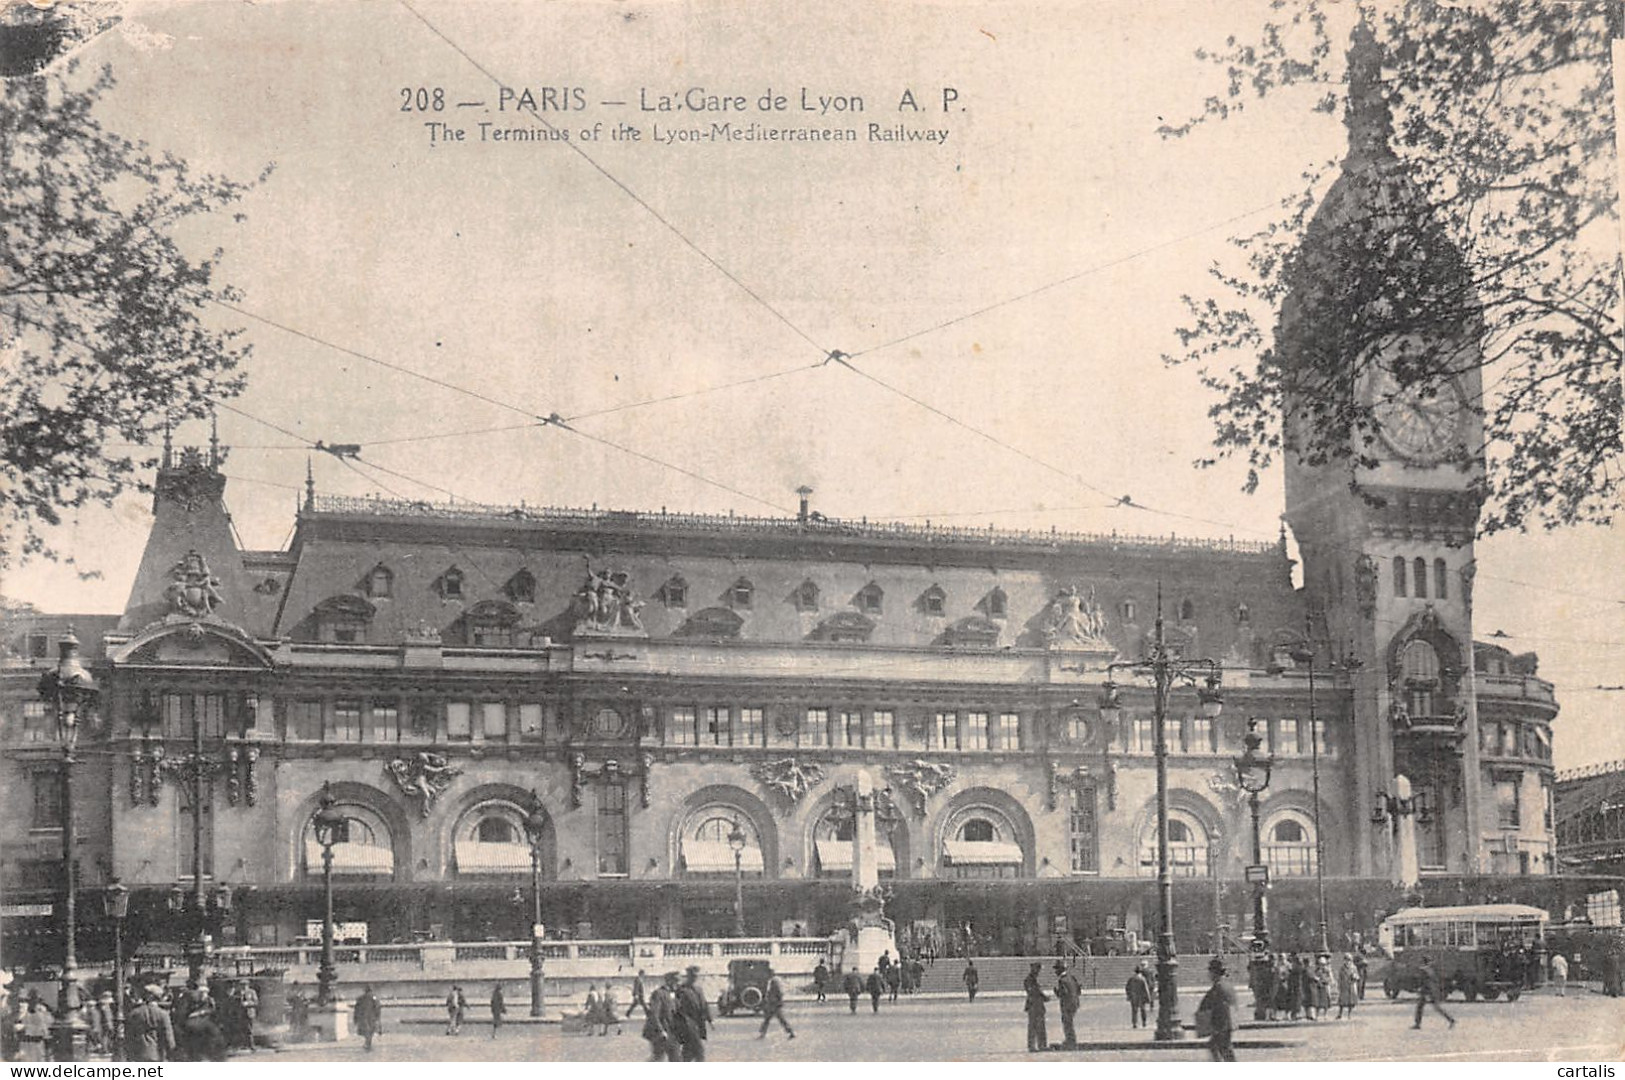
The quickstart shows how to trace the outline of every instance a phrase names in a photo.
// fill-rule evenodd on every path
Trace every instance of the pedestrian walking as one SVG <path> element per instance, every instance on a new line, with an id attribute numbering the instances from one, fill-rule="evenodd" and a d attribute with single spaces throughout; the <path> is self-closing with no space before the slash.
<path id="1" fill-rule="evenodd" d="M 821 957 L 813 971 L 814 988 L 817 1002 L 825 1002 L 827 998 L 827 984 L 829 977 L 829 970 Z"/>
<path id="2" fill-rule="evenodd" d="M 158 1003 L 155 997 L 149 994 L 126 1018 L 126 1056 L 130 1061 L 155 1062 L 168 1060 L 175 1049 L 176 1043 L 170 1015 Z"/>
<path id="3" fill-rule="evenodd" d="M 864 980 L 854 969 L 846 973 L 843 979 L 843 989 L 849 999 L 849 1009 L 851 1013 L 856 1014 L 859 999 L 864 990 Z"/>
<path id="4" fill-rule="evenodd" d="M 45 1003 L 37 995 L 31 997 L 27 1011 L 23 1016 L 19 1033 L 19 1061 L 48 1061 L 47 1047 L 54 1018 Z"/>
<path id="5" fill-rule="evenodd" d="M 903 970 L 901 961 L 894 963 L 884 971 L 885 980 L 889 993 L 889 1003 L 897 1003 L 901 986 Z"/>
<path id="6" fill-rule="evenodd" d="M 663 976 L 663 982 L 649 997 L 645 1010 L 646 1019 L 641 1036 L 650 1043 L 651 1061 L 682 1061 L 681 1044 L 676 1032 L 676 1004 L 675 999 L 680 977 L 674 969 Z"/>
<path id="7" fill-rule="evenodd" d="M 1027 1052 L 1039 1052 L 1048 1050 L 1046 1023 L 1047 1002 L 1050 996 L 1041 988 L 1039 981 L 1042 963 L 1033 963 L 1024 982 L 1025 1001 L 1024 1008 L 1027 1015 Z"/>
<path id="8" fill-rule="evenodd" d="M 643 1008 L 647 1017 L 648 1009 L 648 1004 L 645 997 L 644 970 L 639 969 L 634 979 L 631 990 L 631 1000 L 625 1017 L 630 1018 L 633 1012 L 639 1008 Z"/>
<path id="9" fill-rule="evenodd" d="M 1362 1001 L 1366 994 L 1368 963 L 1362 952 L 1356 950 L 1354 954 L 1354 961 L 1358 976 L 1357 998 Z"/>
<path id="10" fill-rule="evenodd" d="M 606 982 L 599 1002 L 599 1018 L 601 1026 L 600 1036 L 607 1036 L 609 1024 L 615 1024 L 617 1037 L 623 1034 L 622 1019 L 612 985 Z"/>
<path id="11" fill-rule="evenodd" d="M 1075 1017 L 1081 1003 L 1081 983 L 1062 960 L 1056 960 L 1053 966 L 1057 978 L 1055 992 L 1063 1028 L 1063 1049 L 1076 1049 L 1077 1045 L 1075 1022 Z"/>
<path id="12" fill-rule="evenodd" d="M 493 988 L 489 1004 L 491 1016 L 491 1039 L 496 1038 L 503 1022 L 507 1009 L 505 998 L 501 984 L 497 983 Z"/>
<path id="13" fill-rule="evenodd" d="M 1131 1010 L 1131 1027 L 1136 1028 L 1149 1025 L 1149 1013 L 1152 996 L 1150 981 L 1145 970 L 1145 966 L 1143 962 L 1137 964 L 1127 981 L 1125 991 Z"/>
<path id="14" fill-rule="evenodd" d="M 1565 997 L 1569 973 L 1569 964 L 1567 958 L 1560 952 L 1554 952 L 1550 964 L 1551 980 L 1558 997 Z"/>
<path id="15" fill-rule="evenodd" d="M 1420 973 L 1421 981 L 1412 1029 L 1421 1029 L 1424 1010 L 1430 1003 L 1434 1010 L 1447 1020 L 1452 1029 L 1455 1025 L 1455 1020 L 1440 1004 L 1440 981 L 1429 957 L 1423 956 Z"/>
<path id="16" fill-rule="evenodd" d="M 1211 1060 L 1221 1062 L 1236 1061 L 1232 1042 L 1236 1001 L 1233 989 L 1226 982 L 1227 970 L 1222 959 L 1216 955 L 1209 963 L 1208 968 L 1212 984 L 1199 1005 L 1194 1019 L 1197 1038 L 1207 1038 Z"/>
<path id="17" fill-rule="evenodd" d="M 706 1057 L 705 1044 L 712 1019 L 709 1004 L 698 984 L 699 967 L 692 965 L 686 969 L 685 982 L 678 989 L 676 997 L 676 1033 L 682 1048 L 682 1058 L 686 1061 L 704 1061 Z"/>
<path id="18" fill-rule="evenodd" d="M 597 983 L 592 983 L 589 987 L 583 1006 L 582 1017 L 585 1034 L 591 1035 L 600 1022 L 601 1004 Z"/>
<path id="19" fill-rule="evenodd" d="M 783 1006 L 785 998 L 785 987 L 778 973 L 768 968 L 769 978 L 763 994 L 763 1016 L 758 1038 L 765 1039 L 771 1021 L 776 1018 L 790 1039 L 795 1039 L 795 1032 L 783 1014 Z"/>
<path id="20" fill-rule="evenodd" d="M 364 986 L 362 994 L 357 998 L 353 1007 L 353 1018 L 356 1031 L 364 1040 L 364 1051 L 372 1052 L 374 1038 L 381 1033 L 381 1003 L 374 993 L 372 988 L 369 984 Z"/>
<path id="21" fill-rule="evenodd" d="M 1353 954 L 1346 954 L 1337 974 L 1338 994 L 1338 1011 L 1337 1018 L 1352 1017 L 1357 1000 L 1358 970 L 1354 962 Z"/>
<path id="22" fill-rule="evenodd" d="M 1622 945 L 1616 942 L 1608 947 L 1604 954 L 1602 974 L 1603 992 L 1606 996 L 1619 998 L 1625 991 L 1622 986 L 1622 961 Z"/>
<path id="23" fill-rule="evenodd" d="M 1323 1019 L 1330 1008 L 1330 991 L 1333 978 L 1330 965 L 1330 955 L 1324 953 L 1317 955 L 1312 974 L 1312 982 L 1316 1019 Z"/>
<path id="24" fill-rule="evenodd" d="M 979 974 L 972 959 L 967 959 L 966 967 L 962 975 L 962 980 L 966 988 L 969 1002 L 974 1002 L 979 986 Z"/>
<path id="25" fill-rule="evenodd" d="M 881 969 L 877 966 L 875 970 L 871 972 L 867 980 L 866 986 L 871 999 L 872 1012 L 878 1014 L 881 997 L 885 989 L 885 980 Z"/>
<path id="26" fill-rule="evenodd" d="M 466 1012 L 466 1000 L 459 985 L 454 984 L 450 989 L 445 1000 L 445 1007 L 447 1015 L 446 1035 L 459 1035 Z"/>

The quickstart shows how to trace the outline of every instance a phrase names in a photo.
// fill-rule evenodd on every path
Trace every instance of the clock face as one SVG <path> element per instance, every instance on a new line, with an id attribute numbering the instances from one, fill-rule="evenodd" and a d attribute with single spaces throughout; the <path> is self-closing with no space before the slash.
<path id="1" fill-rule="evenodd" d="M 1418 464 L 1435 464 L 1459 447 L 1463 420 L 1464 402 L 1460 388 L 1452 377 L 1426 385 L 1416 383 L 1403 387 L 1391 368 L 1392 359 L 1400 355 L 1418 355 L 1427 346 L 1418 335 L 1408 335 L 1384 347 L 1369 362 L 1371 377 L 1371 405 L 1381 438 L 1396 453 Z"/>
<path id="2" fill-rule="evenodd" d="M 617 738 L 624 732 L 625 722 L 621 714 L 612 708 L 605 707 L 599 709 L 596 713 L 593 720 L 593 729 L 596 736 L 602 738 Z"/>

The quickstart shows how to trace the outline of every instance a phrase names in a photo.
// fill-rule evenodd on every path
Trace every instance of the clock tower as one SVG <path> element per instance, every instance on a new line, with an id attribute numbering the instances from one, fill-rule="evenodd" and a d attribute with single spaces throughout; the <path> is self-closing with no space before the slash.
<path id="1" fill-rule="evenodd" d="M 1370 24 L 1362 22 L 1354 31 L 1348 56 L 1348 156 L 1286 272 L 1288 286 L 1268 363 L 1277 366 L 1283 391 L 1286 516 L 1300 547 L 1306 603 L 1318 654 L 1346 664 L 1354 750 L 1350 781 L 1364 802 L 1395 791 L 1398 776 L 1405 776 L 1416 794 L 1417 863 L 1423 872 L 1473 873 L 1480 868 L 1482 812 L 1473 682 L 1472 585 L 1483 463 L 1479 372 L 1482 315 L 1462 256 L 1430 209 L 1430 194 L 1391 150 L 1392 120 L 1385 96 L 1381 47 Z M 1390 824 L 1359 815 L 1354 874 L 1390 877 L 1398 863 Z"/>

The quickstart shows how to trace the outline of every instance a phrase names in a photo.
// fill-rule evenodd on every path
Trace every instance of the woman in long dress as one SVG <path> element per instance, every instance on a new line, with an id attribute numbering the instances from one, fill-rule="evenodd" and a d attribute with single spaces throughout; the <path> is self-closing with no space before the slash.
<path id="1" fill-rule="evenodd" d="M 1338 990 L 1338 1019 L 1342 1019 L 1345 1015 L 1351 1017 L 1358 1000 L 1358 970 L 1352 954 L 1346 954 L 1337 974 Z"/>

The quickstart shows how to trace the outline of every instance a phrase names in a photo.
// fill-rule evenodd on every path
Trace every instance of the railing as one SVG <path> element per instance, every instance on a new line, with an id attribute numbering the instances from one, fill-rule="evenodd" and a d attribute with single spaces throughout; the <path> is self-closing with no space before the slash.
<path id="1" fill-rule="evenodd" d="M 485 944 L 483 945 L 460 945 L 455 947 L 454 954 L 454 959 L 458 961 L 475 961 L 506 960 L 510 958 L 509 946 L 504 944 Z"/>
<path id="2" fill-rule="evenodd" d="M 1475 676 L 1479 695 L 1495 698 L 1513 698 L 1555 704 L 1555 692 L 1552 684 L 1534 676 L 1514 675 L 1500 675 L 1480 673 Z"/>
<path id="3" fill-rule="evenodd" d="M 1557 771 L 1554 778 L 1560 782 L 1587 778 L 1614 773 L 1625 773 L 1625 760 L 1610 761 Z"/>
<path id="4" fill-rule="evenodd" d="M 595 961 L 642 961 L 714 959 L 741 957 L 817 957 L 829 954 L 832 944 L 823 938 L 760 938 L 599 940 L 545 941 L 541 947 L 543 959 L 550 962 Z M 339 965 L 383 964 L 422 968 L 438 963 L 518 962 L 528 960 L 532 943 L 528 941 L 470 943 L 434 942 L 407 945 L 341 946 L 334 949 L 334 962 Z M 320 964 L 322 950 L 318 944 L 293 947 L 227 946 L 216 951 L 217 960 L 243 968 L 289 968 L 314 967 Z"/>
<path id="5" fill-rule="evenodd" d="M 632 527 L 642 530 L 772 533 L 800 536 L 805 535 L 1000 545 L 1034 545 L 1050 548 L 1067 545 L 1206 550 L 1258 555 L 1275 549 L 1275 542 L 1209 538 L 1043 530 L 983 529 L 897 522 L 846 521 L 819 517 L 805 522 L 792 518 L 632 511 L 495 505 L 471 503 L 444 504 L 405 500 L 329 495 L 317 495 L 313 503 L 315 512 L 354 515 L 524 522 L 587 528 Z"/>

